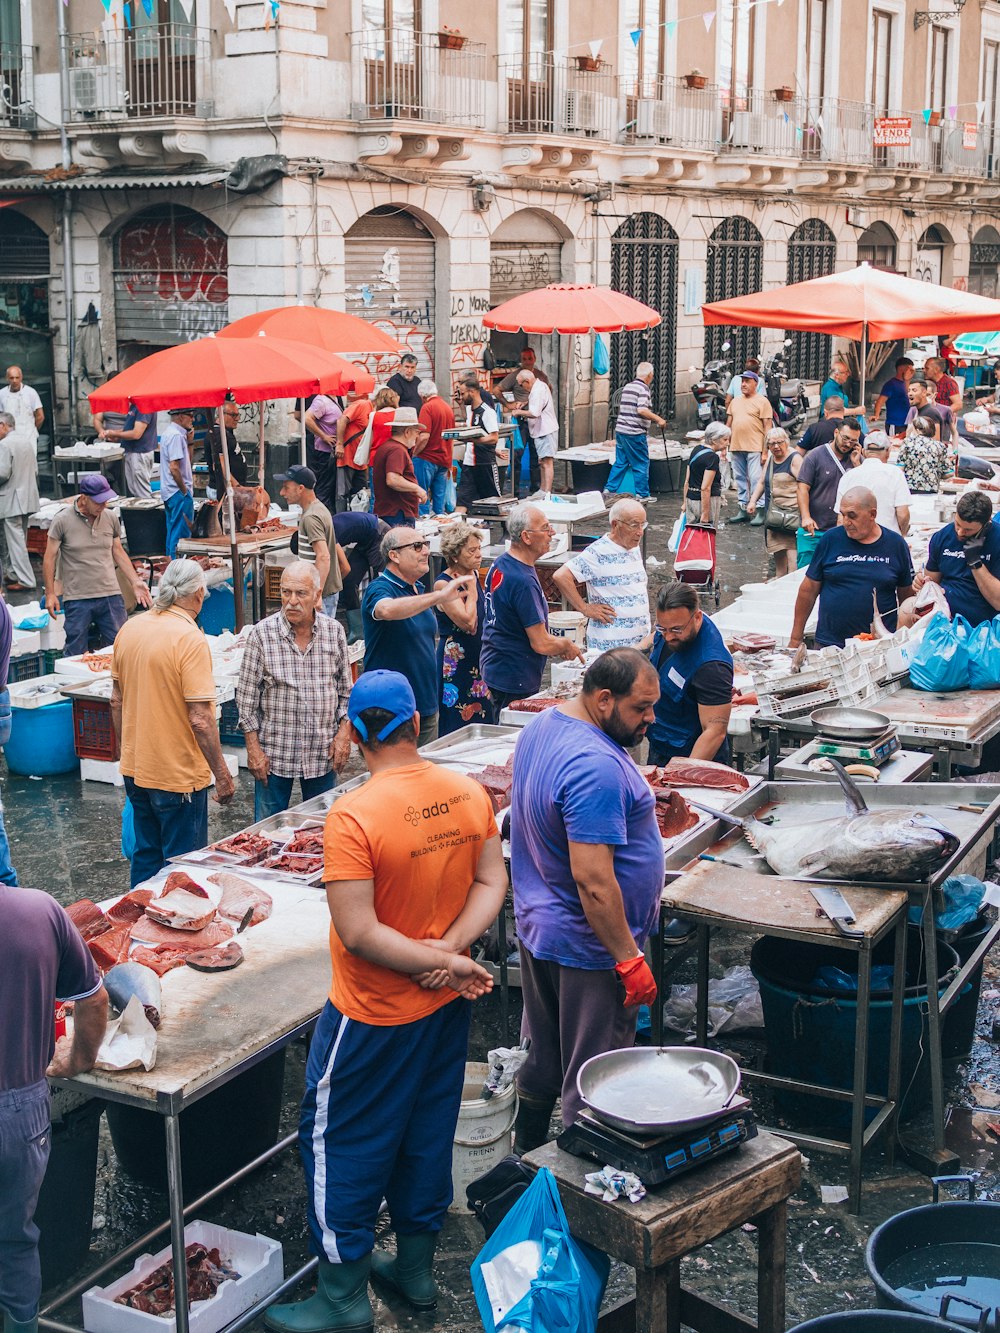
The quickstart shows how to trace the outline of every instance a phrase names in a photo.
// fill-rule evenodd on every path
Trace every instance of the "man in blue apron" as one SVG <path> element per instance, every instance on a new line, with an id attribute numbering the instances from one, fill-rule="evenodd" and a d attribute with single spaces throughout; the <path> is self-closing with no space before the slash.
<path id="1" fill-rule="evenodd" d="M 649 658 L 659 674 L 661 694 L 655 709 L 655 720 L 648 732 L 650 764 L 662 765 L 675 755 L 729 763 L 728 724 L 731 708 L 733 680 L 733 660 L 713 622 L 700 611 L 697 592 L 691 585 L 674 580 L 662 586 L 656 602 L 656 626 Z"/>

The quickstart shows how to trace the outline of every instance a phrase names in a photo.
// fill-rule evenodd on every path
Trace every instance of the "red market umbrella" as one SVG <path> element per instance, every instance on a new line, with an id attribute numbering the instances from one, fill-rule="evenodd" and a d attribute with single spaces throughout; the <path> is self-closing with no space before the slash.
<path id="1" fill-rule="evenodd" d="M 406 349 L 371 322 L 341 311 L 305 306 L 288 306 L 261 311 L 234 321 L 219 332 L 220 337 L 247 337 L 263 332 L 270 336 L 291 339 L 331 352 L 357 354 L 382 352 L 399 355 Z"/>
<path id="2" fill-rule="evenodd" d="M 661 316 L 655 309 L 612 289 L 589 284 L 567 284 L 557 283 L 514 297 L 491 310 L 482 320 L 485 327 L 510 332 L 575 334 L 632 331 L 653 327 L 661 322 Z"/>
<path id="3" fill-rule="evenodd" d="M 857 268 L 780 288 L 701 306 L 705 325 L 736 325 L 824 333 L 862 341 L 862 405 L 864 401 L 866 352 L 868 341 L 889 341 L 929 333 L 957 333 L 1000 328 L 1000 301 L 913 279 L 863 263 Z"/>

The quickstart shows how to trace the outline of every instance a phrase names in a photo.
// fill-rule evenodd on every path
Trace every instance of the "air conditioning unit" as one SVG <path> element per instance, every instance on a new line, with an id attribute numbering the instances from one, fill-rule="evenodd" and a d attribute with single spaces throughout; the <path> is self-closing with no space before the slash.
<path id="1" fill-rule="evenodd" d="M 749 111 L 738 111 L 733 113 L 729 143 L 731 148 L 749 151 L 755 150 L 761 147 L 765 141 L 765 137 L 759 115 Z"/>
<path id="2" fill-rule="evenodd" d="M 640 99 L 636 104 L 635 129 L 635 138 L 650 138 L 662 141 L 673 139 L 673 108 L 669 103 L 651 99 Z"/>
<path id="3" fill-rule="evenodd" d="M 74 68 L 69 71 L 71 108 L 76 113 L 87 116 L 124 116 L 126 111 L 126 93 L 124 81 L 124 71 L 119 67 L 107 65 L 94 65 Z"/>
<path id="4" fill-rule="evenodd" d="M 573 90 L 565 93 L 564 116 L 564 127 L 567 132 L 597 133 L 598 128 L 598 114 L 597 97 L 593 92 Z"/>

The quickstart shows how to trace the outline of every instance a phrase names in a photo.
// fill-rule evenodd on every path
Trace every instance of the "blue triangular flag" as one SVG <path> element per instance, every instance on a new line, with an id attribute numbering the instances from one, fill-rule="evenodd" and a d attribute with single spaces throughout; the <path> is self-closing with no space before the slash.
<path id="1" fill-rule="evenodd" d="M 132 20 L 131 4 L 126 0 L 122 7 L 127 28 L 131 29 L 133 25 Z"/>
<path id="2" fill-rule="evenodd" d="M 673 38 L 676 33 L 678 21 L 677 20 L 667 21 L 665 26 L 668 38 Z"/>
<path id="3" fill-rule="evenodd" d="M 925 125 L 929 124 L 930 119 L 932 112 L 932 110 L 928 108 L 922 110 L 922 114 Z"/>
<path id="4" fill-rule="evenodd" d="M 152 18 L 154 10 L 155 0 L 142 0 L 142 6 L 147 18 Z"/>
<path id="5" fill-rule="evenodd" d="M 643 29 L 637 29 L 630 32 L 630 36 L 634 46 L 638 48 L 639 41 L 643 34 Z"/>

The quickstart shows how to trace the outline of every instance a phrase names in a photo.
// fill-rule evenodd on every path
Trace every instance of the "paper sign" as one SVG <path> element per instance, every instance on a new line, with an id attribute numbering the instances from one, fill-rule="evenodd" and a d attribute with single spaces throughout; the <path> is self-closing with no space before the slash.
<path id="1" fill-rule="evenodd" d="M 907 117 L 875 117 L 874 124 L 873 143 L 875 147 L 898 147 L 907 148 L 911 146 L 911 119 Z"/>
<path id="2" fill-rule="evenodd" d="M 975 150 L 977 146 L 977 139 L 978 127 L 975 122 L 963 122 L 962 148 L 968 150 Z"/>

